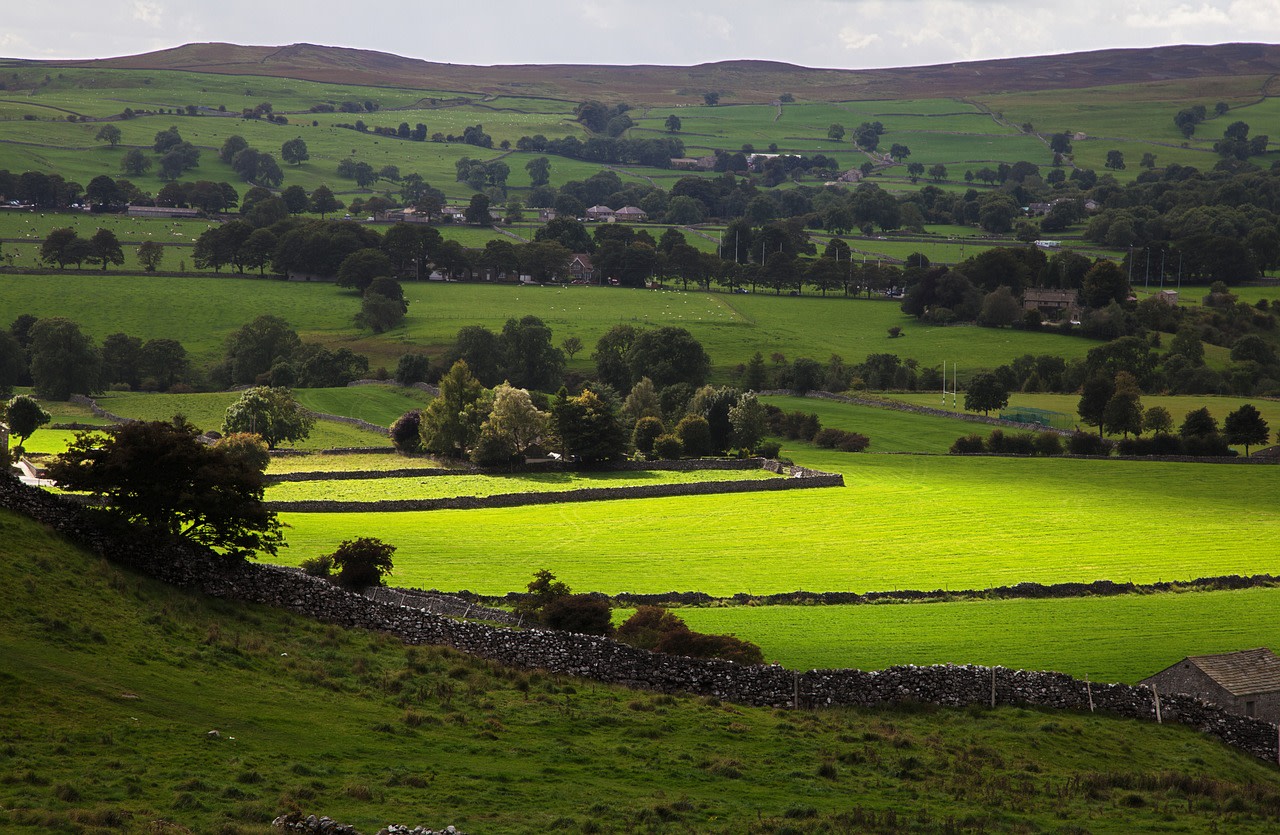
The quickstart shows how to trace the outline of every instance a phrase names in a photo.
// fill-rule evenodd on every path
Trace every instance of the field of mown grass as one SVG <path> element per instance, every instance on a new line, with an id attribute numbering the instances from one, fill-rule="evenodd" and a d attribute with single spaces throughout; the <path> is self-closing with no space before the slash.
<path id="1" fill-rule="evenodd" d="M 942 456 L 849 455 L 788 443 L 783 452 L 806 465 L 844 473 L 846 487 L 727 497 L 688 497 L 514 509 L 372 514 L 285 514 L 291 547 L 280 558 L 288 564 L 328 551 L 354 534 L 379 537 L 398 546 L 396 584 L 499 593 L 523 588 L 535 570 L 548 567 L 577 590 L 652 592 L 700 590 L 714 595 L 839 590 L 862 591 L 925 588 L 979 588 L 1023 582 L 1179 580 L 1228 573 L 1280 572 L 1273 541 L 1280 527 L 1273 503 L 1280 471 L 1273 467 L 1035 459 L 971 459 Z"/>
<path id="2" fill-rule="evenodd" d="M 1133 683 L 1187 656 L 1280 644 L 1280 589 L 1250 589 L 1238 591 L 1167 593 L 1045 600 L 996 600 L 935 603 L 819 606 L 776 606 L 679 609 L 678 614 L 695 630 L 718 634 L 731 633 L 762 646 L 767 659 L 795 669 L 839 667 L 877 669 L 898 664 L 973 663 L 1023 669 L 1049 669 L 1095 680 Z"/>
<path id="3" fill-rule="evenodd" d="M 698 471 L 643 471 L 538 473 L 412 477 L 393 477 L 370 480 L 365 479 L 288 482 L 270 486 L 266 493 L 266 500 L 283 502 L 320 500 L 363 502 L 387 500 L 429 499 L 456 497 L 485 497 L 504 494 L 538 492 L 560 492 L 579 489 L 684 484 L 725 481 L 776 479 L 778 475 L 762 470 L 731 471 L 719 470 Z M 415 465 L 402 459 L 402 467 Z"/>
<path id="4" fill-rule="evenodd" d="M 921 452 L 944 453 L 957 437 L 975 431 L 984 431 L 990 428 L 983 425 L 953 418 L 945 418 L 821 399 L 790 396 L 766 396 L 761 401 L 776 406 L 788 412 L 797 411 L 818 414 L 822 427 L 833 427 L 861 433 L 871 438 L 871 453 Z M 809 452 L 792 449 L 788 443 L 788 452 L 798 458 L 805 458 Z M 921 404 L 936 406 L 939 395 L 934 395 L 935 402 Z"/>
<path id="5" fill-rule="evenodd" d="M 528 833 L 562 830 L 642 831 L 655 825 L 687 831 L 746 831 L 756 826 L 837 825 L 834 814 L 854 810 L 922 822 L 953 817 L 992 829 L 1052 827 L 1066 814 L 1100 832 L 1225 825 L 1238 832 L 1269 832 L 1256 791 L 1280 792 L 1280 781 L 1265 765 L 1183 727 L 1018 709 L 772 711 L 600 686 L 569 678 L 502 669 L 438 647 L 407 648 L 385 636 L 324 625 L 271 609 L 190 595 L 117 569 L 66 545 L 41 526 L 0 510 L 0 591 L 11 603 L 0 612 L 0 826 L 7 831 L 137 831 L 162 818 L 196 831 L 267 835 L 270 819 L 296 805 L 372 832 L 394 821 L 473 832 Z M 1061 789 L 1097 768 L 1102 753 L 1111 772 L 1141 776 L 1167 770 L 1220 781 L 1218 796 L 1174 803 L 1162 788 L 1091 797 Z M 1030 774 L 1046 787 L 1005 799 L 991 790 Z"/>

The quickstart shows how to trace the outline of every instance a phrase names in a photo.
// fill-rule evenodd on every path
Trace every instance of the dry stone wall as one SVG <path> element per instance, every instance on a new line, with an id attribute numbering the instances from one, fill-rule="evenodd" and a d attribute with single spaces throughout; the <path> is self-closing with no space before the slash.
<path id="1" fill-rule="evenodd" d="M 187 543 L 161 540 L 132 532 L 122 536 L 102 527 L 89 512 L 5 475 L 0 477 L 0 505 L 42 521 L 89 550 L 174 585 L 217 597 L 272 605 L 329 623 L 390 633 L 411 644 L 444 645 L 509 666 L 536 669 L 646 690 L 704 695 L 746 705 L 785 707 L 871 706 L 909 701 L 950 706 L 1019 704 L 1080 711 L 1093 709 L 1135 719 L 1172 721 L 1190 726 L 1270 762 L 1278 761 L 1277 727 L 1261 720 L 1232 715 L 1189 696 L 1156 694 L 1147 688 L 1119 684 L 1095 685 L 1062 674 L 970 666 L 894 667 L 879 671 L 817 670 L 799 673 L 776 666 L 755 666 L 650 653 L 601 637 L 546 631 L 519 630 L 455 620 L 415 608 L 370 599 L 293 570 L 225 559 Z"/>

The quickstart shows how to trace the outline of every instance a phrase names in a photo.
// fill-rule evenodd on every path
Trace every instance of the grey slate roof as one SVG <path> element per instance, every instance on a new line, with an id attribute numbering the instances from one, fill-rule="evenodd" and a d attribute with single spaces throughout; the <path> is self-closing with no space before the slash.
<path id="1" fill-rule="evenodd" d="M 1233 695 L 1240 696 L 1267 692 L 1280 691 L 1280 660 L 1268 647 L 1220 654 L 1187 657 L 1186 661 L 1194 665 Z"/>

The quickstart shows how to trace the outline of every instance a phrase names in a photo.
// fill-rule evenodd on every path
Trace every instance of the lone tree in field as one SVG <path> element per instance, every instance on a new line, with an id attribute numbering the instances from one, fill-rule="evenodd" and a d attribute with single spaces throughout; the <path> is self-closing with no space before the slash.
<path id="1" fill-rule="evenodd" d="M 147 272 L 155 272 L 163 261 L 164 253 L 164 248 L 160 243 L 153 241 L 145 241 L 137 249 L 136 254 L 139 262 Z"/>
<path id="2" fill-rule="evenodd" d="M 49 423 L 52 417 L 35 399 L 27 395 L 18 395 L 9 400 L 0 411 L 0 418 L 8 425 L 10 433 L 18 440 L 16 453 L 21 450 L 27 439 L 40 427 Z"/>
<path id="3" fill-rule="evenodd" d="M 108 142 L 111 147 L 116 147 L 120 142 L 122 138 L 122 133 L 116 125 L 108 123 L 103 125 L 95 136 L 95 140 Z"/>
<path id="4" fill-rule="evenodd" d="M 287 164 L 297 165 L 309 159 L 308 149 L 305 141 L 300 138 L 296 138 L 283 142 L 281 150 L 281 157 Z"/>
<path id="5" fill-rule="evenodd" d="M 1234 445 L 1244 445 L 1246 457 L 1249 455 L 1249 446 L 1256 444 L 1266 444 L 1270 436 L 1268 424 L 1257 409 L 1250 404 L 1245 404 L 1236 410 L 1228 414 L 1224 422 L 1224 433 L 1228 443 Z"/>
<path id="6" fill-rule="evenodd" d="M 964 405 L 965 409 L 971 411 L 981 411 L 985 416 L 992 410 L 1003 409 L 1008 403 L 1009 393 L 1006 387 L 994 374 L 985 373 L 976 375 L 972 378 L 966 391 Z"/>
<path id="7" fill-rule="evenodd" d="M 344 540 L 330 557 L 332 566 L 337 572 L 334 576 L 334 581 L 339 585 L 350 590 L 355 590 L 382 585 L 384 576 L 391 573 L 393 567 L 392 556 L 397 548 L 376 538 L 361 537 L 354 540 Z"/>
<path id="8" fill-rule="evenodd" d="M 283 543 L 280 523 L 263 502 L 263 456 L 248 455 L 233 446 L 209 447 L 200 442 L 197 429 L 178 417 L 172 422 L 131 422 L 105 430 L 81 433 L 49 469 L 50 476 L 65 490 L 93 493 L 105 500 L 106 514 L 165 535 L 182 538 L 222 551 L 228 556 L 245 557 L 259 551 L 274 555 Z"/>
<path id="9" fill-rule="evenodd" d="M 314 424 L 314 418 L 296 400 L 288 388 L 260 386 L 244 391 L 239 399 L 228 408 L 224 417 L 223 434 L 250 433 L 260 436 L 270 449 L 275 449 L 281 442 L 293 442 L 307 439 Z"/>
<path id="10" fill-rule="evenodd" d="M 666 130 L 671 133 L 679 133 L 682 127 L 682 120 L 676 115 L 671 113 L 666 119 L 664 123 Z"/>

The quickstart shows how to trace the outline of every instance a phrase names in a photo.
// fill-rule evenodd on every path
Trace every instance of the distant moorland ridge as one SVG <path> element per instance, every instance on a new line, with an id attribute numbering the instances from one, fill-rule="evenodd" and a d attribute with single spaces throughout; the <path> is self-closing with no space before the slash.
<path id="1" fill-rule="evenodd" d="M 768 102 L 787 92 L 804 99 L 829 101 L 977 95 L 1243 75 L 1265 77 L 1280 73 L 1280 45 L 1248 43 L 1103 50 L 1067 54 L 871 70 L 814 69 L 773 61 L 741 60 L 686 66 L 523 65 L 477 66 L 432 62 L 368 50 L 301 44 L 285 46 L 249 46 L 221 43 L 199 43 L 133 56 L 73 61 L 7 62 L 59 66 L 168 70 L 283 77 L 314 81 L 499 95 L 538 96 L 572 99 L 624 100 L 648 104 L 701 103 L 704 92 L 719 92 L 722 103 Z"/>

